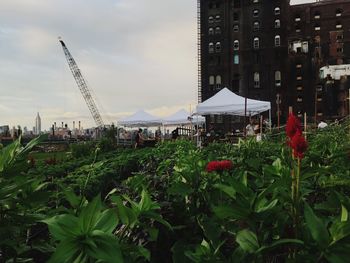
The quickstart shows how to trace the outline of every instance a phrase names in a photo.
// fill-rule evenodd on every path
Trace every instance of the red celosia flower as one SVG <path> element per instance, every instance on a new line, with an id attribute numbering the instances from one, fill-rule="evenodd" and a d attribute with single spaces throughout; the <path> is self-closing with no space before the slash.
<path id="1" fill-rule="evenodd" d="M 290 140 L 292 139 L 295 134 L 299 131 L 301 132 L 302 130 L 300 122 L 298 118 L 292 113 L 290 113 L 288 119 L 286 126 L 286 133 Z"/>
<path id="2" fill-rule="evenodd" d="M 224 160 L 222 161 L 213 161 L 208 163 L 206 169 L 207 172 L 219 171 L 230 170 L 233 168 L 233 164 L 232 161 L 228 160 Z"/>
<path id="3" fill-rule="evenodd" d="M 304 153 L 305 153 L 308 147 L 308 145 L 306 141 L 301 132 L 302 131 L 297 131 L 297 132 L 293 137 L 290 143 L 290 145 L 293 150 L 294 157 L 302 159 L 304 157 Z"/>

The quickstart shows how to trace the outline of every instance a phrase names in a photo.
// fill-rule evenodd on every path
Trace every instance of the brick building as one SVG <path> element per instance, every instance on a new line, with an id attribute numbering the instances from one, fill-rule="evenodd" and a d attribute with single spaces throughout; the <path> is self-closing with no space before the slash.
<path id="1" fill-rule="evenodd" d="M 325 85 L 325 81 L 319 79 L 319 69 L 324 66 L 331 65 L 350 64 L 350 31 L 345 29 L 350 27 L 350 0 L 325 0 L 309 4 L 291 5 L 289 0 L 198 0 L 199 8 L 198 12 L 200 32 L 199 39 L 200 72 L 199 101 L 204 101 L 221 89 L 227 87 L 238 94 L 255 99 L 271 101 L 274 123 L 276 123 L 279 107 L 282 120 L 288 115 L 288 107 L 292 106 L 295 113 L 300 114 L 306 113 L 317 118 L 339 117 L 346 111 L 338 109 L 338 94 L 333 94 L 334 101 L 330 101 Z M 207 121 L 224 130 L 231 130 L 235 125 L 237 118 L 225 116 L 210 116 Z"/>

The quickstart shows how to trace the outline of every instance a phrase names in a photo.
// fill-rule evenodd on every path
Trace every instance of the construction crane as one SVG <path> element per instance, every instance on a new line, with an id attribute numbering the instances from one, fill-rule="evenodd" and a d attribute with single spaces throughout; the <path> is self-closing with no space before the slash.
<path id="1" fill-rule="evenodd" d="M 79 68 L 62 39 L 60 38 L 59 37 L 59 41 L 61 44 L 66 58 L 70 69 L 76 82 L 83 97 L 92 115 L 95 122 L 98 127 L 104 127 L 104 123 L 100 114 L 93 98 L 84 78 L 83 77 Z"/>

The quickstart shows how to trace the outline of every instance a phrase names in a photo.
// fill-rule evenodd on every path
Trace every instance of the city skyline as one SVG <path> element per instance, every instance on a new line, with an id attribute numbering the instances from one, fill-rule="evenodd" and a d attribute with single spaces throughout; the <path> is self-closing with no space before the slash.
<path id="1" fill-rule="evenodd" d="M 71 124 L 74 120 L 83 122 L 85 127 L 94 126 L 94 122 L 70 72 L 57 37 L 62 36 L 97 98 L 97 103 L 106 123 L 115 122 L 120 118 L 143 108 L 153 114 L 164 115 L 172 113 L 181 108 L 194 108 L 197 100 L 197 34 L 196 1 L 181 0 L 175 1 L 153 0 L 149 1 L 133 0 L 103 0 L 98 2 L 78 0 L 73 2 L 66 0 L 61 1 L 41 0 L 15 0 L 3 2 L 0 12 L 0 57 L 0 80 L 2 84 L 0 100 L 0 125 L 32 127 L 33 116 L 37 111 L 42 115 L 42 129 L 48 129 L 54 121 Z M 290 1 L 295 4 L 315 1 Z"/>

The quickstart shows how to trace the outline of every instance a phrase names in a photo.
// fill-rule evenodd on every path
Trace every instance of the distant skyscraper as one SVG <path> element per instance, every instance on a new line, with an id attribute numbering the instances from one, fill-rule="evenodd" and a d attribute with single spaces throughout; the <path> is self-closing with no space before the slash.
<path id="1" fill-rule="evenodd" d="M 37 135 L 39 135 L 41 132 L 41 119 L 38 111 L 35 121 L 35 129 L 34 133 Z"/>

